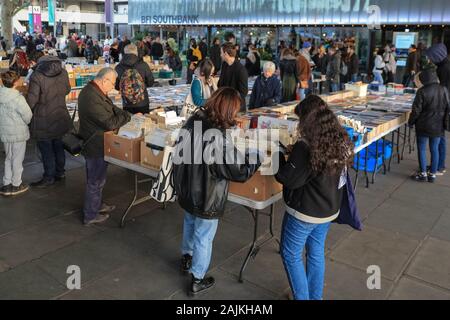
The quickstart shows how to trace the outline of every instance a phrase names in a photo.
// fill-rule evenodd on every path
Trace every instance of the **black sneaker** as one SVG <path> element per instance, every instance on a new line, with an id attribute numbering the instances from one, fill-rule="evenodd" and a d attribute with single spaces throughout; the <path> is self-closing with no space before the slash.
<path id="1" fill-rule="evenodd" d="M 56 176 L 55 179 L 56 182 L 64 181 L 66 177 L 65 175 L 60 175 L 62 176 Z"/>
<path id="2" fill-rule="evenodd" d="M 55 183 L 56 182 L 51 180 L 45 179 L 43 179 L 39 181 L 31 184 L 32 187 L 39 188 L 43 189 L 46 188 L 53 186 Z"/>
<path id="3" fill-rule="evenodd" d="M 10 196 L 12 191 L 12 186 L 10 183 L 9 185 L 5 185 L 0 188 L 0 194 L 4 196 Z"/>
<path id="4" fill-rule="evenodd" d="M 427 174 L 425 173 L 418 173 L 414 174 L 411 178 L 415 180 L 416 181 L 422 182 L 426 182 L 427 180 Z"/>
<path id="5" fill-rule="evenodd" d="M 109 217 L 109 214 L 106 214 L 102 215 L 98 214 L 94 219 L 88 221 L 84 221 L 84 225 L 87 226 L 94 224 L 102 223 L 106 221 Z"/>
<path id="6" fill-rule="evenodd" d="M 436 174 L 428 174 L 428 178 L 427 176 L 428 182 L 433 183 L 435 182 L 436 178 Z"/>
<path id="7" fill-rule="evenodd" d="M 13 196 L 18 195 L 27 191 L 28 191 L 29 187 L 27 184 L 22 183 L 21 185 L 16 187 L 14 186 L 12 186 L 11 196 Z"/>
<path id="8" fill-rule="evenodd" d="M 181 269 L 182 273 L 186 275 L 189 274 L 190 268 L 191 270 L 192 262 L 192 256 L 188 254 L 186 254 L 182 256 L 181 263 Z"/>
<path id="9" fill-rule="evenodd" d="M 215 285 L 215 280 L 213 277 L 209 277 L 202 279 L 197 279 L 193 276 L 192 275 L 192 280 L 189 292 L 188 293 L 190 296 L 195 295 L 205 291 L 211 288 Z"/>

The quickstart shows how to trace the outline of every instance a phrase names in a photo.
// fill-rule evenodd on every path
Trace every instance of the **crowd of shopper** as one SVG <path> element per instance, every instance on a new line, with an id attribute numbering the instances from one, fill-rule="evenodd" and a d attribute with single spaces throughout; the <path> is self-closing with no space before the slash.
<path id="1" fill-rule="evenodd" d="M 282 184 L 286 211 L 282 227 L 281 256 L 295 299 L 322 299 L 325 264 L 325 242 L 330 224 L 339 214 L 347 173 L 353 158 L 353 144 L 333 112 L 319 96 L 312 94 L 314 74 L 325 78 L 331 92 L 341 90 L 343 83 L 359 80 L 359 60 L 354 46 L 320 45 L 315 49 L 310 41 L 303 41 L 301 49 L 281 48 L 278 66 L 273 62 L 263 63 L 256 45 L 250 43 L 247 57 L 241 63 L 234 35 L 229 35 L 225 42 L 215 39 L 209 51 L 206 39 L 191 39 L 187 55 L 187 79 L 191 85 L 189 97 L 194 109 L 182 128 L 192 134 L 196 123 L 201 123 L 202 133 L 209 129 L 216 129 L 227 142 L 226 130 L 235 127 L 237 114 L 247 108 L 248 76 L 257 76 L 248 103 L 250 109 L 270 106 L 286 101 L 301 100 L 295 109 L 298 120 L 299 140 L 280 154 L 280 168 L 275 178 Z M 30 185 L 37 188 L 48 188 L 65 179 L 65 154 L 62 138 L 73 128 L 65 99 L 71 90 L 68 75 L 60 58 L 33 49 L 36 43 L 55 47 L 53 36 L 28 39 L 18 35 L 9 71 L 1 73 L 0 102 L 0 136 L 6 155 L 1 195 L 11 196 L 26 192 L 30 187 L 22 181 L 23 163 L 27 142 L 31 137 L 36 140 L 43 162 L 43 178 Z M 132 114 L 149 113 L 149 99 L 147 88 L 155 85 L 153 75 L 143 57 L 150 56 L 156 61 L 164 58 L 173 71 L 182 71 L 182 62 L 175 50 L 157 38 L 146 37 L 135 43 L 124 37 L 119 41 L 108 36 L 102 47 L 95 39 L 73 35 L 68 39 L 65 49 L 68 57 L 83 56 L 91 63 L 101 56 L 118 62 L 115 68 L 105 67 L 82 89 L 78 99 L 80 134 L 85 143 L 82 153 L 86 161 L 86 188 L 83 209 L 83 224 L 88 225 L 105 222 L 115 207 L 103 202 L 102 192 L 106 182 L 108 166 L 103 157 L 104 132 L 118 129 L 129 121 Z M 198 294 L 215 285 L 215 279 L 207 275 L 212 253 L 212 246 L 219 220 L 224 214 L 230 181 L 244 182 L 251 178 L 263 161 L 263 156 L 254 150 L 248 150 L 241 165 L 226 161 L 197 163 L 193 152 L 187 161 L 174 164 L 173 180 L 179 203 L 184 212 L 183 235 L 181 250 L 181 270 L 192 275 L 189 294 Z M 437 175 L 444 174 L 446 149 L 445 132 L 450 122 L 450 62 L 445 44 L 437 44 L 419 53 L 414 45 L 410 49 L 405 80 L 413 79 L 418 89 L 409 123 L 416 131 L 420 169 L 413 179 L 434 182 Z M 394 81 L 397 69 L 394 45 L 388 45 L 383 49 L 374 51 L 373 79 L 380 83 Z M 191 134 L 179 137 L 175 146 L 177 154 L 189 147 L 202 154 L 214 146 L 214 140 L 204 142 L 203 135 Z M 115 89 L 122 93 L 123 109 L 116 107 L 107 95 Z M 18 89 L 23 85 L 21 76 L 28 76 L 28 90 L 25 98 Z M 427 167 L 426 144 L 430 143 L 431 165 Z M 222 156 L 227 159 L 227 152 L 240 153 L 237 149 L 224 148 Z M 430 62 L 425 66 L 420 55 L 426 55 Z M 256 164 L 249 161 L 252 152 L 256 154 Z M 307 252 L 305 269 L 303 262 L 303 250 Z"/>

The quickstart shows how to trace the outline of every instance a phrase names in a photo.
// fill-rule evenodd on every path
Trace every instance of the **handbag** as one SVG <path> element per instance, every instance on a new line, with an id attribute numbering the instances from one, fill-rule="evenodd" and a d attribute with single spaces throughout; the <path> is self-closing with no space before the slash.
<path id="1" fill-rule="evenodd" d="M 340 211 L 338 217 L 332 222 L 340 224 L 345 224 L 351 226 L 354 230 L 362 231 L 362 225 L 359 212 L 357 208 L 355 195 L 350 176 L 347 169 L 346 172 L 346 182 L 344 186 L 343 198 L 341 204 Z"/>
<path id="2" fill-rule="evenodd" d="M 84 148 L 92 139 L 96 134 L 98 132 L 94 132 L 85 142 L 84 140 L 78 133 L 76 129 L 74 124 L 75 116 L 77 111 L 77 107 L 76 106 L 72 116 L 72 129 L 62 137 L 62 141 L 64 149 L 69 153 L 74 156 L 79 156 Z"/>
<path id="3" fill-rule="evenodd" d="M 174 202 L 176 199 L 176 194 L 173 181 L 173 174 L 172 176 L 173 168 L 173 156 L 174 148 L 169 146 L 164 146 L 164 152 L 163 161 L 156 181 L 153 185 L 150 192 L 150 196 L 157 201 L 162 203 L 167 202 Z"/>
<path id="4" fill-rule="evenodd" d="M 450 101 L 449 94 L 447 88 L 444 88 L 444 93 L 447 104 L 447 107 L 445 108 L 444 123 L 444 128 L 446 131 L 450 131 Z"/>

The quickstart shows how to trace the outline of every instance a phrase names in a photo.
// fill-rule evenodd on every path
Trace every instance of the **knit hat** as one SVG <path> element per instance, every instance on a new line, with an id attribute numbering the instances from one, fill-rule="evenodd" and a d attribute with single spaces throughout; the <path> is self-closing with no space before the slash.
<path id="1" fill-rule="evenodd" d="M 435 64 L 442 62 L 448 56 L 448 52 L 447 48 L 444 43 L 440 43 L 432 46 L 427 50 L 426 49 L 426 54 L 429 59 Z"/>
<path id="2" fill-rule="evenodd" d="M 419 78 L 420 82 L 424 85 L 427 85 L 433 83 L 438 83 L 438 77 L 435 69 L 433 68 L 428 68 L 419 73 Z"/>
<path id="3" fill-rule="evenodd" d="M 306 48 L 310 48 L 312 46 L 310 42 L 306 41 L 307 42 L 304 42 L 302 47 L 306 49 Z"/>

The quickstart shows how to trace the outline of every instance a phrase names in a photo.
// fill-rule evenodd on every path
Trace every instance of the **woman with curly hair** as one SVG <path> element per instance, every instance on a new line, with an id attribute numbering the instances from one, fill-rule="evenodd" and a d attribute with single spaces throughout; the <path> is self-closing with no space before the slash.
<path id="1" fill-rule="evenodd" d="M 275 178 L 283 185 L 283 195 L 286 206 L 286 212 L 283 223 L 281 239 L 281 255 L 292 291 L 295 300 L 318 300 L 322 299 L 325 265 L 324 249 L 326 237 L 331 223 L 339 215 L 346 177 L 346 168 L 351 165 L 353 154 L 353 146 L 346 132 L 339 123 L 335 115 L 321 98 L 315 95 L 310 95 L 296 107 L 295 112 L 299 119 L 299 131 L 300 137 L 293 147 L 289 159 L 285 160 L 284 156 L 280 156 L 280 169 Z M 306 272 L 303 263 L 303 250 L 306 246 Z"/>

